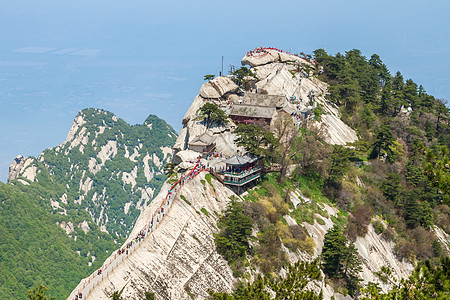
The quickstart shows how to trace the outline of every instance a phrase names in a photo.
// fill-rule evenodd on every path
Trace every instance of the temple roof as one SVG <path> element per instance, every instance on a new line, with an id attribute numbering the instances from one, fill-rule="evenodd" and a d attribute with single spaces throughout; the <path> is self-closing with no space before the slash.
<path id="1" fill-rule="evenodd" d="M 252 163 L 258 159 L 256 158 L 252 158 L 248 156 L 244 156 L 234 155 L 234 156 L 227 158 L 224 162 L 229 165 L 243 165 L 248 163 Z"/>
<path id="2" fill-rule="evenodd" d="M 194 138 L 189 144 L 189 145 L 198 146 L 208 146 L 214 143 L 215 139 L 212 135 L 207 132 L 204 133 Z"/>
<path id="3" fill-rule="evenodd" d="M 242 116 L 246 117 L 265 118 L 272 118 L 276 112 L 276 108 L 274 107 L 259 106 L 253 105 L 238 104 L 234 104 L 231 109 L 230 116 Z"/>
<path id="4" fill-rule="evenodd" d="M 278 107 L 280 108 L 285 104 L 286 100 L 285 96 L 281 95 L 258 94 L 256 94 L 258 93 L 245 93 L 244 98 L 243 96 L 242 104 L 249 105 L 265 106 L 272 107 Z"/>
<path id="5" fill-rule="evenodd" d="M 296 110 L 289 105 L 287 104 L 281 109 L 287 113 L 293 115 L 291 114 L 295 113 Z"/>

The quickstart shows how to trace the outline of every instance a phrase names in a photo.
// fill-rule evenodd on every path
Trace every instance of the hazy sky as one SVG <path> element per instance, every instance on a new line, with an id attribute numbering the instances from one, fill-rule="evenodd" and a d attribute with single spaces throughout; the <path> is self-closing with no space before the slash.
<path id="1" fill-rule="evenodd" d="M 2 0 L 0 4 L 0 130 L 0 181 L 6 182 L 9 165 L 17 154 L 37 156 L 46 148 L 53 147 L 64 141 L 73 120 L 79 110 L 89 107 L 103 108 L 112 112 L 131 124 L 142 123 L 149 114 L 155 114 L 164 119 L 178 131 L 181 129 L 181 119 L 201 86 L 205 74 L 219 74 L 222 54 L 226 71 L 230 64 L 240 65 L 240 60 L 247 51 L 259 46 L 272 46 L 291 51 L 311 53 L 318 48 L 325 48 L 331 54 L 357 48 L 367 57 L 374 53 L 379 54 L 392 73 L 400 70 L 405 77 L 423 85 L 430 94 L 440 98 L 450 99 L 450 0 L 419 1 L 407 0 L 276 1 L 142 1 L 67 0 L 13 1 Z"/>

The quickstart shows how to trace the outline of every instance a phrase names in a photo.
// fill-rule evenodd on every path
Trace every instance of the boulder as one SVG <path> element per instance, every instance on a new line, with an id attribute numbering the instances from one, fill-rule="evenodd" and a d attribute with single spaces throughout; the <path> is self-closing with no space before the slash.
<path id="1" fill-rule="evenodd" d="M 177 152 L 174 157 L 174 163 L 178 164 L 182 162 L 197 161 L 198 158 L 201 154 L 195 151 L 189 150 L 183 150 L 178 152 Z"/>
<path id="2" fill-rule="evenodd" d="M 78 224 L 78 227 L 83 230 L 83 231 L 86 235 L 90 230 L 90 228 L 87 221 L 85 219 L 84 221 Z"/>
<path id="3" fill-rule="evenodd" d="M 190 170 L 194 168 L 195 164 L 194 163 L 186 162 L 188 161 L 185 161 L 181 162 L 178 166 L 180 170 Z"/>
<path id="4" fill-rule="evenodd" d="M 228 77 L 219 77 L 207 82 L 201 87 L 200 92 L 200 96 L 207 99 L 219 99 L 227 94 L 235 92 L 238 90 L 238 86 Z"/>

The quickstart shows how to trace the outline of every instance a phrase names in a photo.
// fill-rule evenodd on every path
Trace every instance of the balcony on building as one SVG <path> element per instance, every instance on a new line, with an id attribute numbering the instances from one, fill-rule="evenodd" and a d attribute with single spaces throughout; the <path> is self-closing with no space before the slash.
<path id="1" fill-rule="evenodd" d="M 244 191 L 248 188 L 255 185 L 258 179 L 261 178 L 262 169 L 261 162 L 258 158 L 254 158 L 247 156 L 243 156 L 235 155 L 230 157 L 224 161 L 226 165 L 225 169 L 223 173 L 224 177 L 224 183 L 239 195 L 240 193 Z"/>

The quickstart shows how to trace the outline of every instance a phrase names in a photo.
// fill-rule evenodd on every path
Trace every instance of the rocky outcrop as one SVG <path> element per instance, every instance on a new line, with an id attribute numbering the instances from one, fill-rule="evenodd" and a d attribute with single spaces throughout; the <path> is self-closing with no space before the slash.
<path id="1" fill-rule="evenodd" d="M 218 99 L 230 93 L 236 92 L 238 90 L 238 86 L 228 77 L 218 77 L 203 84 L 200 90 L 199 94 L 202 98 L 209 99 Z"/>
<path id="2" fill-rule="evenodd" d="M 255 84 L 256 90 L 260 93 L 272 95 L 282 95 L 288 98 L 293 98 L 297 99 L 297 103 L 293 107 L 298 106 L 302 109 L 312 110 L 315 105 L 320 105 L 323 109 L 325 113 L 322 117 L 320 122 L 309 122 L 309 126 L 315 127 L 319 127 L 323 124 L 326 130 L 325 140 L 331 144 L 344 145 L 356 141 L 358 138 L 356 132 L 339 118 L 338 110 L 336 106 L 325 99 L 328 87 L 326 83 L 320 81 L 306 73 L 307 69 L 304 67 L 314 68 L 314 65 L 307 61 L 296 56 L 283 53 L 273 50 L 269 50 L 267 55 L 255 55 L 251 56 L 247 55 L 242 59 L 242 64 L 250 65 L 258 80 Z"/>
<path id="3" fill-rule="evenodd" d="M 83 230 L 83 231 L 86 235 L 90 230 L 90 228 L 87 221 L 86 220 L 78 224 L 78 227 Z"/>
<path id="4" fill-rule="evenodd" d="M 14 160 L 10 167 L 9 166 L 8 182 L 18 178 L 19 176 L 24 178 L 32 182 L 34 182 L 37 174 L 37 168 L 34 163 L 35 159 L 31 157 L 24 158 L 22 155 L 18 155 Z M 21 180 L 21 182 L 27 182 L 22 180 Z"/>
<path id="5" fill-rule="evenodd" d="M 388 267 L 392 272 L 394 278 L 399 279 L 408 277 L 414 267 L 411 263 L 405 260 L 399 260 L 395 257 L 394 244 L 393 242 L 384 240 L 380 235 L 376 234 L 372 225 L 370 223 L 367 234 L 363 237 L 358 237 L 355 244 L 362 262 L 362 272 L 360 272 L 360 278 L 364 280 L 364 282 L 377 282 L 384 291 L 387 291 L 391 287 L 383 283 L 379 279 L 374 273 L 380 271 L 382 266 Z"/>
<path id="6" fill-rule="evenodd" d="M 277 62 L 285 62 L 283 63 L 289 62 L 302 63 L 306 65 L 312 65 L 307 61 L 297 56 L 277 50 L 273 49 L 265 49 L 258 53 L 255 52 L 251 53 L 249 52 L 241 61 L 242 65 L 248 65 L 251 67 L 255 67 Z"/>
<path id="7" fill-rule="evenodd" d="M 195 151 L 189 150 L 183 150 L 178 152 L 177 152 L 174 158 L 173 162 L 177 164 L 179 164 L 183 162 L 192 162 L 196 161 L 199 156 L 199 153 Z"/>
<path id="8" fill-rule="evenodd" d="M 69 221 L 69 222 L 62 221 L 60 225 L 60 226 L 68 235 L 74 231 L 74 227 L 73 223 Z"/>
<path id="9" fill-rule="evenodd" d="M 21 155 L 17 155 L 9 168 L 8 178 L 8 182 L 17 178 L 20 172 L 23 168 L 25 162 L 25 158 Z"/>
<path id="10" fill-rule="evenodd" d="M 441 244 L 444 250 L 447 255 L 450 255 L 450 248 L 449 250 L 450 244 L 450 236 L 443 230 L 437 226 L 433 226 L 433 230 L 435 234 L 435 235 L 438 239 L 438 240 Z"/>

